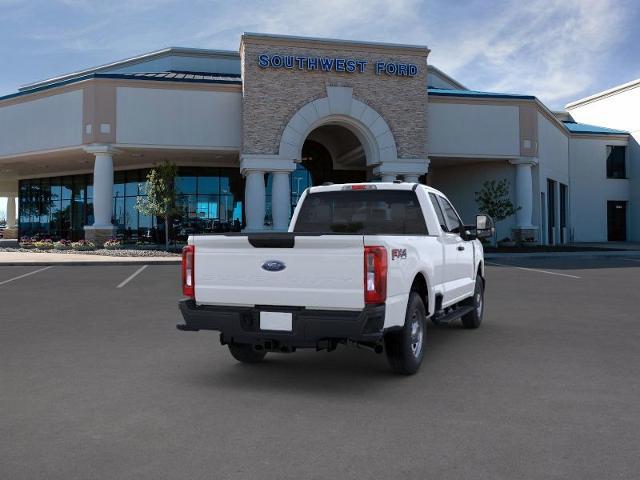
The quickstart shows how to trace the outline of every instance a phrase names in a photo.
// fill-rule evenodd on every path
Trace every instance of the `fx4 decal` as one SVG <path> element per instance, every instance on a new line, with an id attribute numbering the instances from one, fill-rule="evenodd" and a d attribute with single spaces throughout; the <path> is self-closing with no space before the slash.
<path id="1" fill-rule="evenodd" d="M 398 259 L 406 259 L 407 257 L 407 253 L 406 249 L 392 249 L 392 261 L 394 261 Z"/>

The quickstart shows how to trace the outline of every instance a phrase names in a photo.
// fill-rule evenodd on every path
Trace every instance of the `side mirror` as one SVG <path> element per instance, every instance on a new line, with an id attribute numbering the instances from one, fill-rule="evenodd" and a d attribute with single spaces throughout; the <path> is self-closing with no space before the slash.
<path id="1" fill-rule="evenodd" d="M 494 236 L 495 232 L 495 228 L 493 220 L 490 216 L 484 214 L 480 214 L 476 216 L 476 238 L 489 238 Z"/>

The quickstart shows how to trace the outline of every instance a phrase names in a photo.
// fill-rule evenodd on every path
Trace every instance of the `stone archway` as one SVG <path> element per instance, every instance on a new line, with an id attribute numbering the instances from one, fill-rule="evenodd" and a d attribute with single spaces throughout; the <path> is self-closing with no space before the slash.
<path id="1" fill-rule="evenodd" d="M 265 172 L 273 174 L 271 201 L 272 223 L 272 230 L 287 230 L 291 210 L 290 193 L 290 174 L 295 168 L 295 164 L 302 161 L 302 151 L 305 141 L 314 130 L 327 125 L 343 126 L 356 136 L 363 149 L 367 167 L 374 167 L 372 174 L 387 182 L 392 181 L 401 176 L 407 181 L 417 182 L 419 176 L 428 170 L 428 160 L 417 158 L 399 158 L 395 138 L 388 124 L 381 115 L 365 103 L 353 97 L 353 89 L 349 87 L 326 86 L 327 96 L 309 102 L 292 115 L 285 127 L 280 138 L 279 148 L 277 154 L 241 154 L 241 170 L 246 179 L 245 197 L 246 207 L 247 230 L 264 230 L 265 206 Z"/>
<path id="2" fill-rule="evenodd" d="M 278 155 L 281 159 L 300 161 L 303 145 L 309 134 L 314 130 L 324 125 L 338 125 L 348 129 L 359 139 L 364 151 L 367 165 L 371 166 L 383 164 L 387 162 L 396 162 L 398 157 L 396 143 L 390 128 L 382 116 L 366 104 L 354 98 L 352 88 L 345 87 L 327 86 L 327 97 L 317 99 L 306 104 L 293 115 L 284 129 L 281 138 Z"/>

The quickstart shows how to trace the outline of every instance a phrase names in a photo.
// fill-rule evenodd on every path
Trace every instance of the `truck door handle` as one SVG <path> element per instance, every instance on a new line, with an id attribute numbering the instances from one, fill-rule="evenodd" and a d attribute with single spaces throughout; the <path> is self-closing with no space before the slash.
<path id="1" fill-rule="evenodd" d="M 465 247 L 463 246 L 458 246 L 457 249 L 459 251 L 464 251 L 465 249 Z"/>

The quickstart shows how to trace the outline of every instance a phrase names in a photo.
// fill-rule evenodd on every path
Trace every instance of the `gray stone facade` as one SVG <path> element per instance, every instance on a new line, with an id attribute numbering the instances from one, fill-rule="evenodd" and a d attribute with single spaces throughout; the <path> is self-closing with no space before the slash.
<path id="1" fill-rule="evenodd" d="M 314 100 L 326 97 L 328 85 L 353 88 L 353 98 L 365 103 L 383 117 L 391 129 L 397 148 L 398 158 L 409 159 L 427 159 L 427 61 L 428 49 L 421 47 L 392 46 L 349 42 L 335 42 L 310 39 L 282 40 L 274 37 L 246 35 L 242 37 L 241 50 L 243 77 L 243 138 L 242 153 L 247 154 L 277 155 L 282 134 L 291 117 L 306 104 Z M 350 73 L 302 70 L 295 68 L 261 68 L 257 63 L 260 54 L 272 54 L 317 57 L 365 59 L 368 63 L 363 73 Z M 419 66 L 416 76 L 391 76 L 384 73 L 376 74 L 374 66 L 376 61 L 413 64 Z"/>

